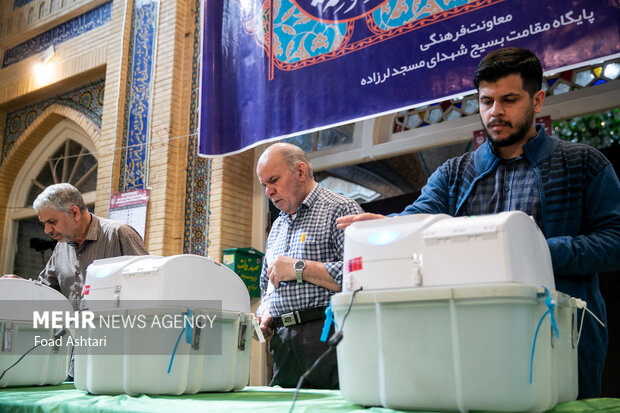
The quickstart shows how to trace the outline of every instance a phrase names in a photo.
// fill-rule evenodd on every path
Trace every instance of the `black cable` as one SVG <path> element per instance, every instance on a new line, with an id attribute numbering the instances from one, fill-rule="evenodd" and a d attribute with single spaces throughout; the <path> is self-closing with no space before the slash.
<path id="1" fill-rule="evenodd" d="M 15 366 L 27 355 L 32 351 L 38 347 L 42 344 L 38 344 L 32 347 L 26 352 L 14 363 L 10 366 L 5 369 L 0 376 L 0 381 L 8 371 Z M 56 339 L 65 335 L 67 330 L 63 328 L 54 333 L 54 339 Z"/>
<path id="2" fill-rule="evenodd" d="M 294 408 L 297 397 L 298 397 L 299 391 L 304 380 L 314 369 L 318 365 L 322 359 L 328 355 L 335 348 L 331 346 L 320 356 L 316 360 L 313 364 L 300 378 L 297 385 L 293 398 L 291 407 L 288 413 L 292 413 Z"/>
<path id="3" fill-rule="evenodd" d="M 38 344 L 32 347 L 25 353 L 14 363 L 10 366 L 5 369 L 0 376 L 0 380 L 2 379 L 6 372 L 16 365 L 28 354 L 36 348 L 40 346 L 42 344 Z"/>
<path id="4" fill-rule="evenodd" d="M 312 366 L 302 375 L 298 381 L 295 392 L 293 396 L 292 403 L 289 413 L 292 413 L 300 390 L 302 384 L 304 380 L 327 355 L 332 352 L 335 348 L 341 341 L 343 337 L 343 333 L 342 333 L 345 322 L 351 310 L 353 304 L 354 298 L 357 293 L 362 290 L 362 286 L 358 289 L 353 291 L 349 305 L 343 319 L 339 330 L 332 335 L 328 340 L 328 349 L 316 359 Z"/>
<path id="5" fill-rule="evenodd" d="M 345 313 L 339 332 L 342 332 L 344 324 L 351 310 L 353 304 L 354 298 L 357 293 L 363 289 L 363 287 L 361 287 L 356 290 L 354 290 L 352 295 L 350 303 L 346 313 Z"/>

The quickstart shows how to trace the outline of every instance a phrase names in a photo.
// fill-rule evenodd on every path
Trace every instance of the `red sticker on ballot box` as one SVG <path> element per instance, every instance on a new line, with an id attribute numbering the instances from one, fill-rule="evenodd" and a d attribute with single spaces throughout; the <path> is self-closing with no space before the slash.
<path id="1" fill-rule="evenodd" d="M 346 265 L 346 272 L 348 273 L 356 271 L 362 270 L 362 257 L 357 257 L 347 260 Z"/>
<path id="2" fill-rule="evenodd" d="M 90 289 L 90 285 L 86 285 L 83 287 L 82 294 L 83 296 L 88 295 L 89 295 Z"/>

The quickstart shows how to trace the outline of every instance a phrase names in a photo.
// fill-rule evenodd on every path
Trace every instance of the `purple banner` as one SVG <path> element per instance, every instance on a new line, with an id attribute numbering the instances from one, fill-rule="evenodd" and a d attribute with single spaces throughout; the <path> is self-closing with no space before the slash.
<path id="1" fill-rule="evenodd" d="M 237 152 L 265 140 L 393 111 L 474 90 L 473 77 L 478 61 L 488 52 L 503 47 L 514 46 L 530 49 L 538 55 L 546 72 L 620 53 L 620 2 L 616 0 L 529 1 L 509 0 L 203 0 L 203 40 L 199 140 L 199 150 L 202 155 L 220 155 Z"/>

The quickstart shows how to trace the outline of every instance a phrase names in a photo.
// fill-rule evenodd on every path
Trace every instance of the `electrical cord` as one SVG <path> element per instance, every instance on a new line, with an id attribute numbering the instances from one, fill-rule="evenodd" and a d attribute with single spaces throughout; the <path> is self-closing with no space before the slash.
<path id="1" fill-rule="evenodd" d="M 299 378 L 295 392 L 293 396 L 292 404 L 288 413 L 292 413 L 301 387 L 305 378 L 309 376 L 311 373 L 322 360 L 333 351 L 338 344 L 343 340 L 343 330 L 345 322 L 351 310 L 355 295 L 362 290 L 362 286 L 358 289 L 353 291 L 350 302 L 341 324 L 340 329 L 329 338 L 328 343 L 329 346 L 327 350 L 317 358 L 310 368 Z"/>
<path id="2" fill-rule="evenodd" d="M 17 361 L 10 366 L 5 369 L 0 376 L 0 381 L 8 371 L 15 366 L 31 352 L 38 347 L 42 345 L 41 344 L 37 344 L 24 353 Z M 66 334 L 66 329 L 63 328 L 54 333 L 54 339 L 58 339 Z"/>
<path id="3" fill-rule="evenodd" d="M 5 369 L 0 376 L 0 381 L 8 371 L 15 366 L 28 354 L 35 349 L 41 345 L 42 344 L 38 344 L 32 347 L 25 353 L 14 363 L 10 366 Z"/>

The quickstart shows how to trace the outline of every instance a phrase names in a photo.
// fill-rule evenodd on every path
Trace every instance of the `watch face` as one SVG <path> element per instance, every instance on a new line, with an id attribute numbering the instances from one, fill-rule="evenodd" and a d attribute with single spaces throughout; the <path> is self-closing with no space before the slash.
<path id="1" fill-rule="evenodd" d="M 294 266 L 295 269 L 304 269 L 305 267 L 305 262 L 301 260 L 299 261 L 297 261 Z"/>

